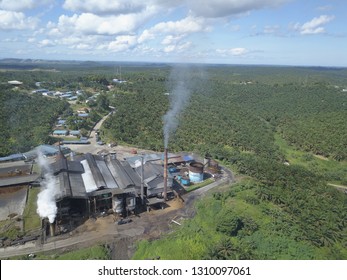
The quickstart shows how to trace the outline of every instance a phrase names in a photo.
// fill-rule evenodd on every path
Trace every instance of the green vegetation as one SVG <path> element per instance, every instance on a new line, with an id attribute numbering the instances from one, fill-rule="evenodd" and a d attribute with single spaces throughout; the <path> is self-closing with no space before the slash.
<path id="1" fill-rule="evenodd" d="M 275 134 L 275 143 L 279 148 L 285 157 L 289 164 L 299 165 L 307 168 L 318 175 L 325 177 L 327 181 L 332 183 L 339 184 L 347 185 L 347 161 L 338 161 L 316 155 L 311 152 L 306 152 L 299 150 L 293 146 L 288 145 L 288 144 L 279 134 Z"/>
<path id="2" fill-rule="evenodd" d="M 11 219 L 7 219 L 7 220 L 0 221 L 0 237 L 2 237 L 10 239 L 15 239 L 19 236 L 21 236 L 24 234 L 21 231 L 20 227 L 16 225 L 16 221 Z"/>
<path id="3" fill-rule="evenodd" d="M 52 259 L 61 260 L 105 260 L 110 259 L 109 257 L 109 253 L 106 247 L 101 245 L 97 245 L 91 247 L 77 250 L 53 256 L 54 258 Z"/>
<path id="4" fill-rule="evenodd" d="M 189 192 L 193 191 L 197 189 L 201 188 L 214 182 L 213 178 L 209 178 L 200 183 L 195 183 L 192 185 L 185 188 L 186 191 Z"/>
<path id="5" fill-rule="evenodd" d="M 175 230 L 161 239 L 149 242 L 145 240 L 138 243 L 138 248 L 133 259 L 152 259 L 159 255 L 161 259 L 347 259 L 347 251 L 343 242 L 333 242 L 325 235 L 330 233 L 322 229 L 324 233 L 317 239 L 311 239 L 310 226 L 317 227 L 316 223 L 324 227 L 328 220 L 321 220 L 314 217 L 309 218 L 310 214 L 303 219 L 299 214 L 293 215 L 282 205 L 278 205 L 262 197 L 260 191 L 265 186 L 252 179 L 246 179 L 222 192 L 217 192 L 210 196 L 204 198 L 196 204 L 197 212 L 196 216 L 191 220 L 184 222 L 182 227 L 175 226 Z M 332 242 L 327 247 L 323 242 Z M 343 223 L 342 217 L 338 223 Z M 335 229 L 331 233 L 340 231 Z"/>
<path id="6" fill-rule="evenodd" d="M 24 226 L 24 231 L 27 232 L 31 232 L 29 231 L 40 229 L 41 224 L 41 220 L 39 216 L 36 211 L 37 209 L 37 196 L 40 191 L 40 188 L 34 187 L 35 188 L 31 188 L 28 190 L 28 194 L 27 203 L 23 214 Z"/>
<path id="7" fill-rule="evenodd" d="M 143 241 L 134 258 L 150 258 L 158 255 L 168 259 L 181 259 L 220 258 L 217 248 L 234 248 L 225 258 L 307 259 L 346 258 L 346 210 L 347 200 L 344 194 L 327 185 L 329 181 L 344 184 L 346 171 L 347 131 L 345 127 L 347 94 L 329 82 L 329 74 L 324 82 L 315 78 L 311 82 L 301 81 L 288 83 L 286 74 L 295 75 L 290 69 L 277 69 L 283 76 L 272 77 L 272 81 L 265 81 L 263 74 L 250 80 L 245 73 L 236 76 L 227 74 L 233 68 L 225 66 L 223 76 L 217 68 L 207 68 L 209 80 L 200 80 L 198 75 L 192 75 L 194 87 L 189 104 L 179 119 L 179 126 L 169 145 L 171 151 L 195 151 L 203 155 L 208 154 L 230 166 L 240 174 L 253 177 L 255 187 L 241 193 L 250 195 L 243 200 L 239 197 L 225 200 L 219 211 L 208 213 L 204 206 L 215 209 L 216 205 L 205 202 L 198 208 L 197 221 L 186 222 L 187 231 L 180 230 L 166 239 L 153 242 Z M 149 75 L 138 81 L 134 81 L 131 86 L 133 95 L 116 94 L 109 100 L 117 109 L 116 113 L 106 121 L 102 131 L 113 141 L 125 142 L 144 148 L 162 150 L 162 118 L 169 106 L 169 98 L 164 94 L 167 81 Z M 213 221 L 224 222 L 219 227 L 209 224 L 210 231 L 202 227 L 204 221 L 198 218 L 201 212 L 204 219 L 210 215 Z M 268 219 L 274 216 L 282 222 L 273 228 Z M 260 215 L 246 215 L 247 211 L 259 212 L 265 206 L 269 208 Z M 264 72 L 272 72 L 273 68 L 262 68 Z M 238 205 L 239 209 L 235 214 L 234 205 Z"/>
<path id="8" fill-rule="evenodd" d="M 0 156 L 5 156 L 12 153 L 16 153 L 25 152 L 40 144 L 46 144 L 51 142 L 49 135 L 51 132 L 52 126 L 59 115 L 68 107 L 68 103 L 57 99 L 51 99 L 40 96 L 31 96 L 18 92 L 13 92 L 6 90 L 0 89 L 0 101 L 2 108 L 0 112 L 0 129 L 2 133 L 0 135 Z"/>
<path id="9" fill-rule="evenodd" d="M 193 220 L 186 221 L 171 234 L 160 240 L 140 242 L 134 259 L 145 259 L 159 256 L 163 259 L 347 259 L 347 196 L 330 184 L 347 185 L 347 162 L 347 92 L 342 89 L 347 87 L 347 69 L 333 68 L 301 67 L 209 66 L 202 68 L 192 65 L 190 71 L 191 97 L 182 114 L 176 117 L 179 125 L 169 144 L 169 151 L 192 151 L 203 155 L 208 154 L 244 177 L 248 178 L 224 192 L 218 192 L 196 204 L 197 214 Z M 170 67 L 166 65 L 142 65 L 122 67 L 125 83 L 112 85 L 111 80 L 114 76 L 114 65 L 85 63 L 71 65 L 54 65 L 60 72 L 36 71 L 32 76 L 25 71 L 8 71 L 0 78 L 0 82 L 14 79 L 26 81 L 21 89 L 11 90 L 7 84 L 1 94 L 2 102 L 13 99 L 6 108 L 14 108 L 18 101 L 21 107 L 28 108 L 21 100 L 43 102 L 41 97 L 23 97 L 22 91 L 35 81 L 49 81 L 45 85 L 63 89 L 81 89 L 85 91 L 79 102 L 90 98 L 92 90 L 100 92 L 100 96 L 91 102 L 91 107 L 105 113 L 109 104 L 117 109 L 105 122 L 100 131 L 101 137 L 110 141 L 158 151 L 163 151 L 163 117 L 169 108 L 170 96 L 164 93 L 171 91 L 169 80 Z M 1 131 L 5 131 L 0 140 L 0 155 L 16 151 L 22 146 L 31 144 L 20 140 L 22 135 L 39 143 L 40 135 L 47 137 L 47 131 L 55 117 L 51 110 L 44 113 L 44 132 L 34 126 L 27 114 L 17 114 L 23 119 L 28 119 L 27 131 L 35 131 L 28 135 L 23 133 L 13 109 L 1 112 Z M 60 112 L 66 109 L 63 103 L 59 104 Z M 13 122 L 16 132 L 8 125 L 9 121 Z M 21 96 L 19 100 L 12 96 Z"/>

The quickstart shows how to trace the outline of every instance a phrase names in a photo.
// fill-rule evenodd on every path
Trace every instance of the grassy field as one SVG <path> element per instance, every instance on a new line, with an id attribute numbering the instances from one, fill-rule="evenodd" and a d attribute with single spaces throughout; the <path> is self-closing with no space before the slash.
<path id="1" fill-rule="evenodd" d="M 231 245 L 227 254 L 229 259 L 325 259 L 325 253 L 319 249 L 304 241 L 300 241 L 298 237 L 303 234 L 295 224 L 293 217 L 274 204 L 258 200 L 255 192 L 257 183 L 253 180 L 244 179 L 240 182 L 204 198 L 196 203 L 197 213 L 192 220 L 180 221 L 182 226 L 173 225 L 174 231 L 159 240 L 150 241 L 142 240 L 137 245 L 137 250 L 132 259 L 154 259 L 158 257 L 165 260 L 205 259 L 216 258 L 211 255 L 226 239 Z M 243 222 L 246 222 L 253 227 L 246 226 L 235 236 L 226 236 L 217 229 L 227 216 L 233 216 L 242 218 Z"/>
<path id="2" fill-rule="evenodd" d="M 303 166 L 316 173 L 320 175 L 324 174 L 328 177 L 328 181 L 333 184 L 342 185 L 347 186 L 347 161 L 342 161 L 340 162 L 323 157 L 319 156 L 309 152 L 305 152 L 295 149 L 295 147 L 289 145 L 279 134 L 275 134 L 275 144 L 279 147 L 281 151 L 285 156 L 286 160 L 292 165 L 299 165 Z"/>
<path id="3" fill-rule="evenodd" d="M 186 191 L 189 192 L 193 191 L 200 188 L 210 184 L 214 182 L 214 179 L 213 178 L 209 178 L 203 181 L 204 182 L 196 183 L 194 184 L 185 188 Z"/>
<path id="4" fill-rule="evenodd" d="M 40 253 L 36 254 L 35 259 L 42 260 L 106 260 L 110 259 L 109 253 L 107 248 L 103 245 L 95 245 L 90 247 L 77 250 L 71 250 L 63 252 L 54 251 L 45 253 Z M 22 256 L 20 256 L 12 258 L 10 259 L 28 259 L 30 258 L 26 255 Z"/>
<path id="5" fill-rule="evenodd" d="M 37 196 L 41 189 L 37 187 L 33 187 L 29 189 L 28 194 L 27 204 L 24 211 L 23 215 L 24 223 L 24 231 L 27 232 L 41 228 L 40 227 L 40 218 L 36 211 L 37 209 Z"/>

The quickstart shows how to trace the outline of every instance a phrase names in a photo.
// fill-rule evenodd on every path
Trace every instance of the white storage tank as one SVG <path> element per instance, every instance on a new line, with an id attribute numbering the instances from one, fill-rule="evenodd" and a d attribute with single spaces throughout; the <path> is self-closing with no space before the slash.
<path id="1" fill-rule="evenodd" d="M 191 162 L 189 166 L 189 178 L 191 182 L 195 183 L 202 182 L 203 180 L 203 176 L 204 166 L 202 163 L 196 162 Z"/>
<path id="2" fill-rule="evenodd" d="M 113 197 L 113 211 L 118 214 L 121 214 L 124 210 L 123 203 L 123 199 L 121 198 Z"/>

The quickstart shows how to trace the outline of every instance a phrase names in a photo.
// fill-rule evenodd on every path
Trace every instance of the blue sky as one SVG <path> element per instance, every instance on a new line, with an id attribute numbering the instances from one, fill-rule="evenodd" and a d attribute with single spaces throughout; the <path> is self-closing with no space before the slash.
<path id="1" fill-rule="evenodd" d="M 43 59 L 130 61 L 171 62 L 183 62 L 249 64 L 299 65 L 336 66 L 347 66 L 347 2 L 343 0 L 184 0 L 30 0 L 0 0 L 0 57 Z"/>

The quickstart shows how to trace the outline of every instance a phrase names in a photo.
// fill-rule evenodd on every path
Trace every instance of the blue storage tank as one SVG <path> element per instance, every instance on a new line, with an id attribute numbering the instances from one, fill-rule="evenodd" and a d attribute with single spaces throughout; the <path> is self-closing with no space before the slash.
<path id="1" fill-rule="evenodd" d="M 173 173 L 177 172 L 177 168 L 175 167 L 169 167 L 169 172 L 171 173 Z"/>
<path id="2" fill-rule="evenodd" d="M 182 178 L 181 180 L 181 184 L 185 186 L 189 186 L 190 184 L 190 179 L 188 178 Z"/>
<path id="3" fill-rule="evenodd" d="M 202 163 L 196 162 L 191 162 L 189 166 L 189 177 L 190 181 L 195 183 L 202 182 L 203 180 L 203 174 L 204 166 Z"/>

